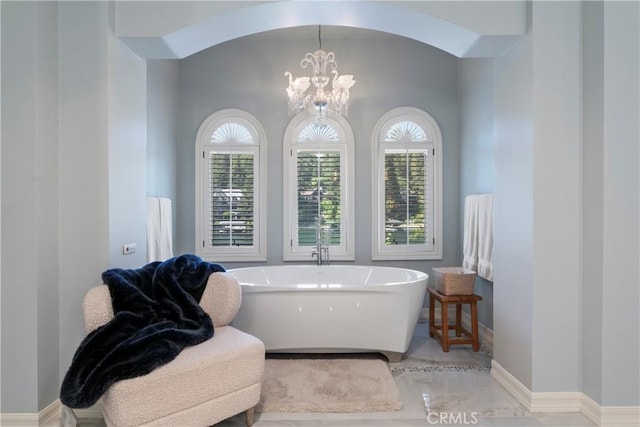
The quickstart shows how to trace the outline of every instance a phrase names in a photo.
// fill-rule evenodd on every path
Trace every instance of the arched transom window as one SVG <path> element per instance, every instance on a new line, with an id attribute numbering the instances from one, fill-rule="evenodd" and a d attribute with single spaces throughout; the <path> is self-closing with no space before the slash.
<path id="1" fill-rule="evenodd" d="M 264 132 L 256 119 L 245 111 L 228 109 L 210 115 L 201 125 L 197 135 L 196 168 L 196 252 L 205 259 L 213 261 L 235 261 L 266 260 L 266 232 L 265 227 L 266 217 L 265 202 L 266 176 L 262 148 L 265 139 Z"/>
<path id="2" fill-rule="evenodd" d="M 284 139 L 284 260 L 312 260 L 312 254 L 318 243 L 329 248 L 330 260 L 354 260 L 354 229 L 353 178 L 353 135 L 350 127 L 344 119 L 331 115 L 320 123 L 314 114 L 301 113 L 293 118 L 286 129 Z"/>
<path id="3" fill-rule="evenodd" d="M 373 134 L 373 173 L 372 222 L 373 226 L 372 255 L 373 260 L 396 259 L 442 259 L 441 224 L 441 133 L 435 120 L 427 113 L 416 108 L 402 107 L 390 111 L 378 121 Z"/>

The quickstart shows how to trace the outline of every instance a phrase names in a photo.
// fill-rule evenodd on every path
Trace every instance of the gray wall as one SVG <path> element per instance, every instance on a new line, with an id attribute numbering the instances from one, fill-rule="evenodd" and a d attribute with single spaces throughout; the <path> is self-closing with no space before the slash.
<path id="1" fill-rule="evenodd" d="M 583 281 L 582 370 L 584 392 L 596 401 L 602 402 L 601 386 L 603 353 L 600 349 L 603 337 L 603 309 L 601 297 L 603 293 L 603 265 L 600 261 L 603 257 L 603 165 L 604 125 L 603 121 L 604 93 L 604 26 L 603 13 L 604 7 L 601 2 L 589 2 L 583 6 L 583 26 L 584 30 L 583 51 L 584 72 L 583 77 L 583 97 L 584 101 L 583 112 L 583 183 L 585 190 L 583 197 L 583 259 L 592 261 L 583 263 Z"/>
<path id="2" fill-rule="evenodd" d="M 146 62 L 140 59 L 129 50 L 123 42 L 111 35 L 108 39 L 109 64 L 108 69 L 108 139 L 109 155 L 108 162 L 109 172 L 109 265 L 124 268 L 138 268 L 146 261 L 146 223 L 147 205 L 145 197 L 147 190 L 147 113 Z M 123 245 L 135 243 L 138 249 L 132 254 L 123 255 Z"/>
<path id="3" fill-rule="evenodd" d="M 110 266 L 138 266 L 144 263 L 146 148 L 145 62 L 136 57 L 113 35 L 111 28 L 114 5 L 106 2 L 2 2 L 2 206 L 2 324 L 1 412 L 36 414 L 57 399 L 61 380 L 79 343 L 85 335 L 81 304 L 86 291 L 101 282 L 100 273 Z M 121 255 L 122 243 L 137 243 L 142 250 L 128 257 Z"/>
<path id="4" fill-rule="evenodd" d="M 353 89 L 348 119 L 354 131 L 356 164 L 356 264 L 371 264 L 371 182 L 371 133 L 376 122 L 386 111 L 399 106 L 413 106 L 424 109 L 436 119 L 443 133 L 444 231 L 444 259 L 438 262 L 414 261 L 387 263 L 427 271 L 434 265 L 455 265 L 459 262 L 459 178 L 460 148 L 459 111 L 457 93 L 457 59 L 439 50 L 408 39 L 368 39 L 357 34 L 367 32 L 354 30 L 355 38 L 323 40 L 323 49 L 335 51 L 340 73 L 355 74 L 356 84 Z M 304 54 L 317 48 L 316 40 L 266 39 L 253 38 L 231 41 L 204 51 L 180 61 L 180 100 L 178 128 L 178 232 L 179 252 L 194 251 L 194 156 L 196 132 L 201 123 L 209 114 L 224 108 L 240 108 L 254 115 L 263 125 L 267 135 L 268 179 L 268 264 L 282 264 L 282 138 L 289 119 L 287 113 L 284 72 L 288 70 L 299 76 L 306 71 L 298 66 Z M 224 263 L 229 268 L 240 264 Z"/>
<path id="5" fill-rule="evenodd" d="M 582 340 L 581 347 L 583 392 L 601 405 L 623 405 L 636 406 L 640 404 L 640 339 L 638 332 L 640 295 L 638 261 L 640 257 L 640 165 L 638 116 L 640 118 L 640 7 L 637 2 L 590 2 L 583 5 L 582 23 L 583 27 L 583 153 L 582 183 L 583 187 L 582 250 Z"/>
<path id="6" fill-rule="evenodd" d="M 609 2 L 589 4 L 585 9 L 573 2 L 529 3 L 530 30 L 524 40 L 495 62 L 495 104 L 494 117 L 496 182 L 495 278 L 494 309 L 494 359 L 533 392 L 581 391 L 602 406 L 637 406 L 640 401 L 640 339 L 638 331 L 639 270 L 639 161 L 638 97 L 639 85 L 639 5 L 635 3 Z"/>
<path id="7" fill-rule="evenodd" d="M 57 300 L 58 284 L 57 280 L 58 270 L 56 254 L 58 234 L 57 224 L 58 218 L 57 187 L 58 165 L 55 160 L 59 142 L 57 135 L 57 35 L 56 8 L 54 4 L 20 3 L 3 3 L 2 8 L 2 180 L 2 294 L 1 305 L 2 367 L 2 411 L 21 409 L 26 412 L 36 412 L 42 403 L 52 401 L 57 384 L 58 314 L 57 304 L 45 304 Z M 44 348 L 50 348 L 50 354 L 39 351 Z M 20 39 L 20 44 L 8 42 Z"/>
<path id="8" fill-rule="evenodd" d="M 174 202 L 172 211 L 173 217 L 173 242 L 177 241 L 176 213 L 177 187 L 177 173 L 176 152 L 178 105 L 178 92 L 179 60 L 147 60 L 147 156 L 146 160 L 147 172 L 147 195 L 157 197 L 168 197 Z"/>
<path id="9" fill-rule="evenodd" d="M 60 267 L 59 285 L 60 333 L 59 375 L 63 375 L 70 363 L 74 351 L 84 335 L 83 318 L 81 308 L 83 296 L 91 286 L 100 283 L 100 273 L 108 266 L 109 252 L 109 202 L 108 177 L 107 68 L 108 59 L 107 40 L 107 27 L 108 10 L 104 4 L 89 5 L 83 2 L 76 7 L 69 3 L 60 3 L 59 7 L 59 46 L 60 76 L 59 125 L 60 147 L 58 155 L 60 164 L 59 188 L 60 236 L 58 256 Z"/>
<path id="10" fill-rule="evenodd" d="M 531 304 L 533 289 L 533 266 L 532 243 L 533 236 L 532 165 L 532 122 L 531 117 L 532 91 L 531 58 L 526 52 L 532 48 L 530 35 L 496 61 L 494 78 L 495 88 L 494 132 L 495 144 L 494 256 L 494 329 L 494 359 L 529 389 L 531 389 L 532 374 L 531 367 L 532 358 L 533 308 Z"/>
<path id="11" fill-rule="evenodd" d="M 534 324 L 533 331 L 533 362 L 534 380 L 531 391 L 577 391 L 581 387 L 579 375 L 580 345 L 581 232 L 580 228 L 581 206 L 581 88 L 580 79 L 575 77 L 581 75 L 581 6 L 578 2 L 534 3 L 532 7 L 533 103 L 533 231 L 534 284 L 533 289 Z M 559 356 L 556 350 L 558 345 L 564 346 Z M 557 363 L 548 363 L 555 359 Z"/>
<path id="12" fill-rule="evenodd" d="M 587 209 L 595 209 L 602 214 L 602 222 L 585 232 L 602 233 L 602 258 L 590 254 L 583 264 L 602 263 L 602 294 L 591 296 L 602 305 L 602 339 L 601 343 L 602 363 L 601 405 L 640 405 L 640 335 L 638 331 L 640 320 L 638 305 L 640 298 L 640 271 L 638 261 L 640 257 L 640 144 L 640 130 L 638 120 L 640 116 L 640 4 L 636 2 L 604 2 L 602 22 L 603 46 L 603 79 L 602 120 L 603 136 L 602 140 L 595 139 L 596 148 L 595 155 L 602 149 L 602 157 L 596 161 L 596 171 L 602 171 L 602 187 L 597 183 L 584 189 L 601 191 L 603 204 L 599 205 L 597 198 L 585 201 Z M 593 347 L 585 347 L 584 353 L 595 351 Z M 591 315 L 585 311 L 584 316 Z"/>
<path id="13" fill-rule="evenodd" d="M 461 113 L 461 150 L 460 173 L 461 190 L 459 231 L 463 229 L 464 197 L 471 194 L 488 193 L 494 193 L 494 146 L 493 123 L 493 59 L 461 59 L 458 64 L 459 98 Z M 474 292 L 482 296 L 484 300 L 478 306 L 478 317 L 480 322 L 491 329 L 493 328 L 493 283 L 477 276 Z M 460 255 L 457 265 L 462 265 L 462 255 Z M 460 249 L 462 246 L 462 232 L 460 231 Z"/>
<path id="14" fill-rule="evenodd" d="M 524 40 L 496 62 L 495 130 L 496 134 L 496 174 L 495 261 L 497 268 L 494 285 L 502 290 L 494 298 L 494 359 L 533 392 L 579 390 L 580 330 L 580 136 L 580 122 L 581 104 L 579 80 L 575 77 L 580 74 L 580 5 L 576 3 L 535 3 L 530 4 L 531 29 Z"/>

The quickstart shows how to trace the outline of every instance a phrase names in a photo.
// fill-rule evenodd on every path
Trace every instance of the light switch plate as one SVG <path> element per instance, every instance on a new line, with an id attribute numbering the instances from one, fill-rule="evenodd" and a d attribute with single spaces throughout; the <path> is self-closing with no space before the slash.
<path id="1" fill-rule="evenodd" d="M 136 252 L 136 244 L 134 243 L 129 243 L 131 244 L 127 244 L 123 245 L 123 253 L 124 255 L 128 255 Z"/>

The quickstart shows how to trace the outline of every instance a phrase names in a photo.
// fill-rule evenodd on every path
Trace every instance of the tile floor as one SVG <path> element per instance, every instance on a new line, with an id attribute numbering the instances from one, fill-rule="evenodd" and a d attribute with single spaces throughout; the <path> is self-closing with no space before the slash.
<path id="1" fill-rule="evenodd" d="M 468 345 L 454 346 L 445 354 L 436 340 L 428 337 L 427 324 L 421 320 L 417 327 L 408 353 L 401 362 L 388 364 L 400 392 L 404 405 L 401 411 L 341 414 L 329 413 L 255 413 L 254 427 L 351 427 L 472 426 L 531 427 L 537 426 L 558 427 L 583 427 L 595 425 L 580 413 L 534 414 L 528 412 L 503 388 L 490 375 L 491 354 L 484 349 L 474 354 Z M 218 427 L 246 427 L 244 413 L 215 425 Z M 101 420 L 80 420 L 79 426 L 103 426 Z"/>

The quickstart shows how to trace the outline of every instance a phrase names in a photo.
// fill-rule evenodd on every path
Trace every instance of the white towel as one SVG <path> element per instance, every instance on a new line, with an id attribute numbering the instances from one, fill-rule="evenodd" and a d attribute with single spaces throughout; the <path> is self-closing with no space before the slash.
<path id="1" fill-rule="evenodd" d="M 172 203 L 170 199 L 166 198 L 149 197 L 147 200 L 148 209 L 147 224 L 147 262 L 162 261 L 169 259 L 173 256 L 172 243 Z"/>
<path id="2" fill-rule="evenodd" d="M 465 198 L 463 240 L 463 267 L 477 272 L 479 276 L 493 282 L 493 194 L 480 194 L 478 195 L 470 195 Z"/>
<path id="3" fill-rule="evenodd" d="M 478 205 L 479 195 L 470 195 L 465 197 L 464 216 L 463 239 L 463 268 L 475 271 L 477 271 L 478 261 Z"/>
<path id="4" fill-rule="evenodd" d="M 493 281 L 493 203 L 494 199 L 493 194 L 485 194 L 480 197 L 478 205 L 478 240 L 478 275 L 483 278 L 489 281 Z"/>

